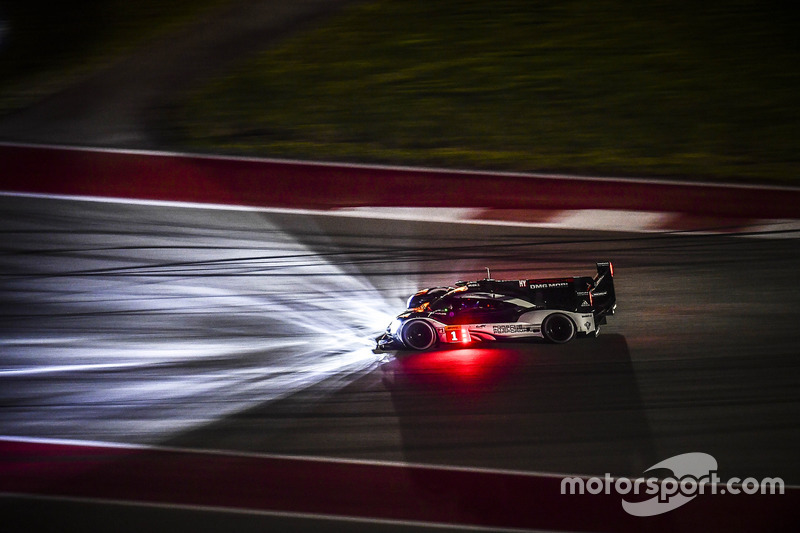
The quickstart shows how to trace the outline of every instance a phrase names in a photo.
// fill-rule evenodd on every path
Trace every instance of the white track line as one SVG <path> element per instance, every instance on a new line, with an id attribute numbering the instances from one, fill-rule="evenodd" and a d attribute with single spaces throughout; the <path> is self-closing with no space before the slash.
<path id="1" fill-rule="evenodd" d="M 5 493 L 0 492 L 0 497 L 24 499 L 28 500 L 100 505 L 122 506 L 128 508 L 145 508 L 184 511 L 219 513 L 246 516 L 254 516 L 291 519 L 338 522 L 343 524 L 370 524 L 385 526 L 397 526 L 458 531 L 510 533 L 558 533 L 559 530 L 549 530 L 522 528 L 509 528 L 460 524 L 461 523 L 433 522 L 394 519 L 368 518 L 354 516 L 266 510 L 204 505 L 176 504 L 83 497 L 57 496 L 9 492 Z"/>
<path id="2" fill-rule="evenodd" d="M 543 216 L 547 221 L 533 222 L 522 220 L 492 220 L 491 215 L 503 210 L 475 208 L 425 207 L 356 207 L 325 210 L 252 206 L 240 205 L 123 198 L 0 191 L 0 197 L 36 198 L 71 201 L 162 207 L 279 214 L 392 220 L 412 222 L 430 222 L 477 225 L 596 231 L 610 231 L 636 233 L 715 234 L 729 234 L 729 231 L 701 228 L 693 229 L 665 227 L 665 223 L 678 217 L 680 213 L 625 210 L 551 210 L 550 216 Z M 796 237 L 800 238 L 800 221 L 784 219 L 762 219 L 756 220 L 742 219 L 748 222 L 743 227 L 737 228 L 738 232 L 757 233 L 751 236 L 766 238 L 776 237 L 768 232 L 797 232 Z M 730 218 L 726 218 L 724 224 L 731 224 Z"/>
<path id="3" fill-rule="evenodd" d="M 566 476 L 590 478 L 589 475 L 570 473 L 555 473 L 532 471 L 526 471 L 445 465 L 435 464 L 341 458 L 318 456 L 290 455 L 214 449 L 172 447 L 155 445 L 72 439 L 44 438 L 7 435 L 0 435 L 0 441 L 59 446 L 70 446 L 113 449 L 136 451 L 147 451 L 198 455 L 202 454 L 207 455 L 256 459 L 319 462 L 350 465 L 376 466 L 402 469 L 413 468 L 459 472 L 472 472 L 481 474 L 502 475 L 509 475 L 527 477 L 562 478 Z"/>

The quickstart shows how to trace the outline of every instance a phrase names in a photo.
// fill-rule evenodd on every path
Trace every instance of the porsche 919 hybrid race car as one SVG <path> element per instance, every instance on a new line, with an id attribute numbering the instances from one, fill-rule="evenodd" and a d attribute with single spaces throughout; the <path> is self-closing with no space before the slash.
<path id="1" fill-rule="evenodd" d="M 613 277 L 613 265 L 609 262 L 598 262 L 595 277 L 570 277 L 550 279 L 495 280 L 490 278 L 469 282 L 458 282 L 452 287 L 434 287 L 421 290 L 409 298 L 406 311 L 400 314 L 388 327 L 385 333 L 376 340 L 378 349 L 403 348 L 426 350 L 440 343 L 453 343 L 464 344 L 481 341 L 538 337 L 553 343 L 567 343 L 577 335 L 598 335 L 600 326 L 606 323 L 606 316 L 615 314 L 616 304 Z"/>

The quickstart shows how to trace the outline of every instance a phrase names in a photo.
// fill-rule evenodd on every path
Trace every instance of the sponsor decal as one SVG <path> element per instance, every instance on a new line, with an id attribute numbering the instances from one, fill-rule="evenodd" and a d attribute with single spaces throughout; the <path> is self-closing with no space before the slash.
<path id="1" fill-rule="evenodd" d="M 525 281 L 527 280 L 519 280 L 519 286 L 522 288 L 524 288 L 527 282 Z"/>
<path id="2" fill-rule="evenodd" d="M 533 331 L 531 326 L 513 325 L 500 325 L 498 326 L 493 326 L 493 333 L 496 334 L 526 333 L 532 332 Z"/>
<path id="3" fill-rule="evenodd" d="M 592 293 L 594 297 L 605 296 L 609 293 L 606 291 L 602 291 L 604 292 L 594 292 Z"/>
<path id="4" fill-rule="evenodd" d="M 551 283 L 538 283 L 530 285 L 530 289 L 542 289 L 549 288 L 568 287 L 570 283 L 564 282 L 553 282 Z"/>
<path id="5" fill-rule="evenodd" d="M 590 305 L 588 301 L 587 300 L 583 300 L 583 302 L 581 304 L 582 307 L 589 307 Z"/>

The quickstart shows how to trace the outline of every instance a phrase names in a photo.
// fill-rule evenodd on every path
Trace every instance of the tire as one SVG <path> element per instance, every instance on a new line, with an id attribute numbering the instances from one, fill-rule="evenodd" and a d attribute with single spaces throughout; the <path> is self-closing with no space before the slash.
<path id="1" fill-rule="evenodd" d="M 403 325 L 401 333 L 401 337 L 404 344 L 410 348 L 417 350 L 425 350 L 432 347 L 437 343 L 438 339 L 437 333 L 431 324 L 423 320 L 412 320 Z"/>
<path id="2" fill-rule="evenodd" d="M 553 313 L 546 317 L 542 324 L 542 333 L 545 339 L 549 342 L 559 344 L 567 343 L 575 337 L 576 333 L 576 327 L 569 317 L 561 313 Z"/>

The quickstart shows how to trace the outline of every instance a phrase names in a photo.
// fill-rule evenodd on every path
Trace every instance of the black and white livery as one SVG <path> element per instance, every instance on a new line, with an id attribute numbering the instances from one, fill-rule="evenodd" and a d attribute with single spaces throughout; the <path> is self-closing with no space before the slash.
<path id="1" fill-rule="evenodd" d="M 571 277 L 548 279 L 497 280 L 489 278 L 470 282 L 459 282 L 451 287 L 434 287 L 421 290 L 409 298 L 406 311 L 400 314 L 388 327 L 385 333 L 376 340 L 378 349 L 395 348 L 428 349 L 440 343 L 453 343 L 464 344 L 481 341 L 538 337 L 553 343 L 565 343 L 580 335 L 597 335 L 607 316 L 615 314 L 616 304 L 613 277 L 613 265 L 609 262 L 598 262 L 595 277 Z"/>

